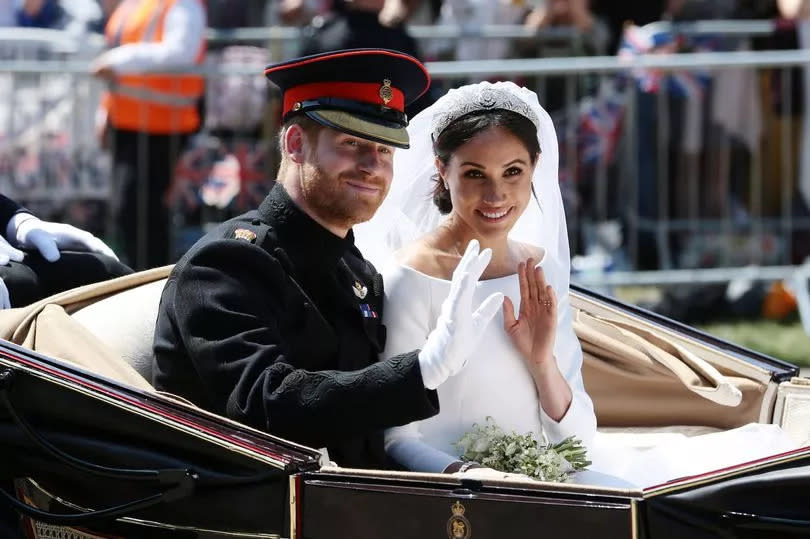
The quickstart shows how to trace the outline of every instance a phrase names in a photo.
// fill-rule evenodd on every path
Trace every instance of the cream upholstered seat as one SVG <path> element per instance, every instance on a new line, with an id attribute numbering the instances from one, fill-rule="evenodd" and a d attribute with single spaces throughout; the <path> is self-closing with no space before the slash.
<path id="1" fill-rule="evenodd" d="M 154 356 L 152 346 L 157 313 L 161 294 L 167 279 L 162 279 L 119 292 L 71 313 L 72 318 L 82 324 L 148 381 L 152 380 L 152 364 Z"/>
<path id="2" fill-rule="evenodd" d="M 691 436 L 711 430 L 734 428 L 756 421 L 770 422 L 762 411 L 771 407 L 775 396 L 768 393 L 768 373 L 716 350 L 691 344 L 685 339 L 647 322 L 575 296 L 576 328 L 586 358 L 583 367 L 586 388 L 593 400 L 601 433 L 625 445 L 647 446 L 668 436 Z M 125 383 L 132 383 L 115 374 L 130 369 L 143 378 L 141 387 L 152 379 L 153 336 L 160 299 L 170 268 L 166 267 L 128 276 L 94 288 L 66 293 L 69 297 L 47 300 L 66 306 L 64 312 L 107 351 L 99 356 L 103 363 L 120 362 L 117 369 L 105 372 Z M 88 365 L 87 343 L 58 332 L 50 341 L 42 338 L 51 328 L 40 318 L 35 331 L 28 331 L 18 339 L 20 345 L 38 345 L 46 353 Z M 62 346 L 66 340 L 84 343 L 81 348 L 65 354 Z M 37 337 L 26 340 L 25 334 Z"/>

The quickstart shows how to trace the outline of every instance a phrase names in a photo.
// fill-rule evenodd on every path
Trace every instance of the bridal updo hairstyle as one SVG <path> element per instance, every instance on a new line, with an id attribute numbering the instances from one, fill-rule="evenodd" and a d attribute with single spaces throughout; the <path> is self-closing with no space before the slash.
<path id="1" fill-rule="evenodd" d="M 519 139 L 526 147 L 533 166 L 541 150 L 539 144 L 536 127 L 532 121 L 522 115 L 512 111 L 503 109 L 492 109 L 475 111 L 462 116 L 450 123 L 439 135 L 433 143 L 434 154 L 446 167 L 455 150 L 471 140 L 479 133 L 494 127 L 500 127 L 506 129 Z M 438 173 L 434 177 L 433 202 L 438 208 L 441 214 L 448 214 L 452 209 L 450 191 L 446 188 L 442 179 Z"/>

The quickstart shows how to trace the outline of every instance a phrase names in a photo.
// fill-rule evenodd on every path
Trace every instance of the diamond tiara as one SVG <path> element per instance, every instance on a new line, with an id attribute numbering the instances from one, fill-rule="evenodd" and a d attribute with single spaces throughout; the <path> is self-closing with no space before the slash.
<path id="1" fill-rule="evenodd" d="M 442 109 L 433 116 L 431 132 L 434 141 L 436 140 L 443 130 L 451 123 L 457 119 L 469 113 L 481 110 L 491 110 L 502 109 L 512 111 L 529 119 L 539 131 L 539 120 L 530 105 L 513 92 L 503 88 L 494 87 L 490 85 L 472 85 L 455 90 L 451 90 L 443 99 L 447 100 Z"/>

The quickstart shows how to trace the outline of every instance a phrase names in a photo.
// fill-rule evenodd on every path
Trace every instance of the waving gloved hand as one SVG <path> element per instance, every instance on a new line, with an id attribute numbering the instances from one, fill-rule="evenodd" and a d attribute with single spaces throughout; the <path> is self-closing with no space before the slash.
<path id="1" fill-rule="evenodd" d="M 29 214 L 16 214 L 9 224 L 9 237 L 16 241 L 17 246 L 26 249 L 36 249 L 48 262 L 54 262 L 60 258 L 60 250 L 68 249 L 93 252 L 117 258 L 113 251 L 99 239 L 90 233 L 66 224 L 43 221 Z"/>
<path id="2" fill-rule="evenodd" d="M 428 389 L 435 389 L 450 377 L 462 369 L 468 357 L 476 348 L 484 327 L 489 323 L 502 305 L 503 297 L 501 293 L 492 294 L 474 309 L 473 297 L 476 284 L 491 259 L 491 249 L 486 249 L 479 254 L 479 242 L 473 239 L 468 245 L 466 250 L 453 274 L 450 291 L 442 305 L 435 329 L 429 334 L 426 342 L 418 357 L 424 385 Z"/>

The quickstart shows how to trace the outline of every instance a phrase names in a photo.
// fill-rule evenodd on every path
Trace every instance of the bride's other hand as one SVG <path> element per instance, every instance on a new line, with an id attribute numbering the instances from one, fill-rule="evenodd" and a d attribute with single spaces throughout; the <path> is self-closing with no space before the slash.
<path id="1" fill-rule="evenodd" d="M 520 309 L 516 320 L 513 302 L 506 296 L 503 303 L 504 328 L 517 350 L 530 366 L 539 366 L 553 359 L 553 350 L 556 330 L 557 312 L 556 296 L 551 286 L 547 284 L 541 267 L 535 267 L 536 262 L 532 257 L 525 262 L 521 262 L 518 267 L 520 294 Z"/>
<path id="2" fill-rule="evenodd" d="M 535 268 L 535 260 L 530 258 L 524 263 L 519 264 L 518 271 L 521 299 L 519 317 L 515 319 L 513 303 L 508 298 L 504 298 L 504 327 L 518 351 L 524 359 L 531 373 L 538 391 L 541 408 L 552 421 L 559 422 L 565 417 L 573 399 L 573 395 L 568 383 L 561 373 L 553 354 L 556 333 L 557 317 L 557 308 L 556 297 L 552 288 L 546 283 L 542 268 Z"/>

